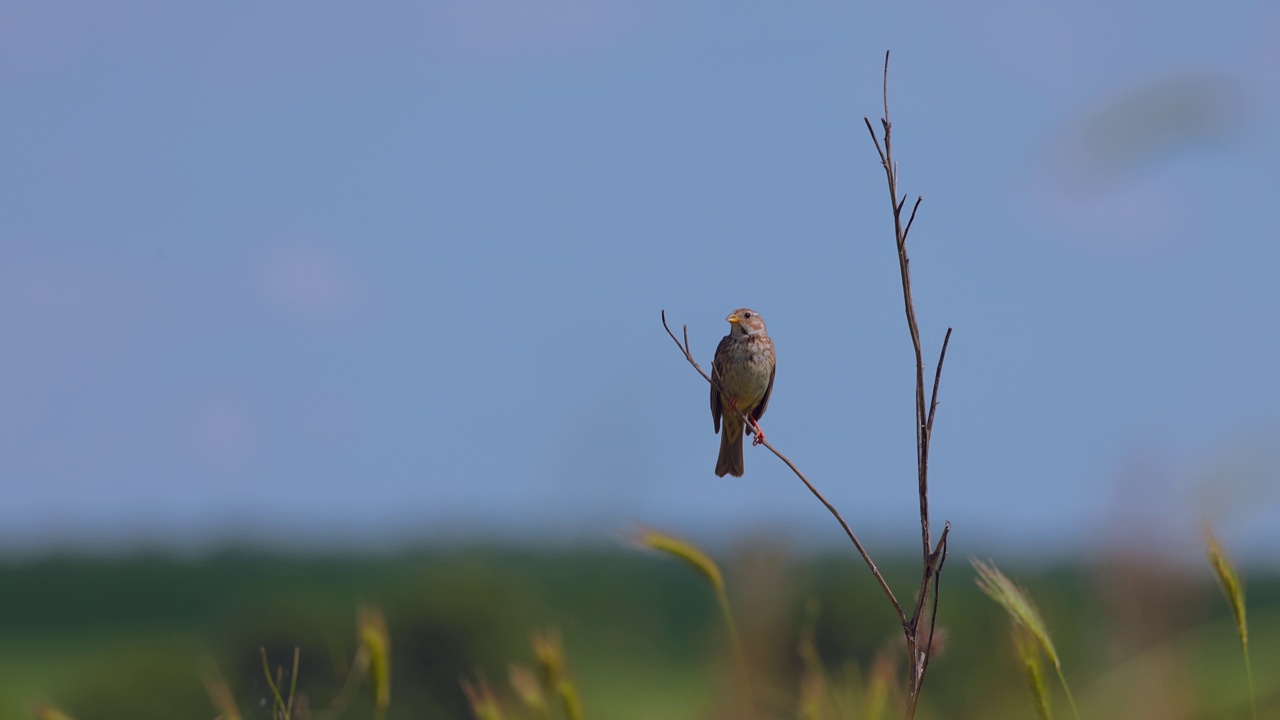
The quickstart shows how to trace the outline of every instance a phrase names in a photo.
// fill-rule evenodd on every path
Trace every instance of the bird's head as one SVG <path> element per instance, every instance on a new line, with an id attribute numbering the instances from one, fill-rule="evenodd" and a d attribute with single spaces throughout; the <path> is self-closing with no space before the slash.
<path id="1" fill-rule="evenodd" d="M 765 324 L 758 312 L 744 307 L 731 312 L 725 320 L 731 324 L 731 334 L 739 336 L 762 335 L 766 334 Z"/>

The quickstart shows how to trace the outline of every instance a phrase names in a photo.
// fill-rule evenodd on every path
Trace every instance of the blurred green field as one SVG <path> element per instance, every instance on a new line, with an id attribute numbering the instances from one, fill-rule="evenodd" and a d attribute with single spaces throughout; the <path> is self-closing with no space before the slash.
<path id="1" fill-rule="evenodd" d="M 459 679 L 482 673 L 503 693 L 510 662 L 532 665 L 531 633 L 558 628 L 588 718 L 611 720 L 725 717 L 726 699 L 738 691 L 715 598 L 696 574 L 669 559 L 626 550 L 519 551 L 489 548 L 363 556 L 297 557 L 232 550 L 193 561 L 153 555 L 110 560 L 64 557 L 0 564 L 0 719 L 29 717 L 35 702 L 51 702 L 80 720 L 215 717 L 201 678 L 201 664 L 221 668 L 246 718 L 268 718 L 271 706 L 257 648 L 265 647 L 274 662 L 283 663 L 300 647 L 299 686 L 315 712 L 336 697 L 356 646 L 355 611 L 361 603 L 382 608 L 390 631 L 393 669 L 391 718 L 469 718 Z M 1096 565 L 1031 571 L 1011 564 L 1003 568 L 1033 594 L 1053 634 L 1084 717 L 1249 718 L 1241 655 L 1232 619 L 1207 566 L 1177 569 L 1139 560 L 1114 560 Z M 794 717 L 802 668 L 796 644 L 816 608 L 815 643 L 832 679 L 864 675 L 879 651 L 901 644 L 890 609 L 856 556 L 794 557 L 760 543 L 721 558 L 750 662 L 761 717 Z M 920 718 L 1035 717 L 1025 680 L 1012 656 L 1008 619 L 974 586 L 972 570 L 962 558 L 952 558 L 944 575 L 940 623 L 946 630 L 945 649 L 931 666 Z M 1262 717 L 1280 717 L 1280 577 L 1247 577 L 1253 659 Z M 918 582 L 908 562 L 882 565 L 901 595 Z M 363 691 L 341 717 L 373 718 L 372 705 Z"/>

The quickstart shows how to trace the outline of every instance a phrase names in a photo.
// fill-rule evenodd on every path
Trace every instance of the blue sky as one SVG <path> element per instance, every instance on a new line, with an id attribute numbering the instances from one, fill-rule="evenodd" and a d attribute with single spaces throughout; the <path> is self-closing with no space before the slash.
<path id="1" fill-rule="evenodd" d="M 706 388 L 662 333 L 659 310 L 683 325 L 706 361 L 737 306 L 760 310 L 779 349 L 778 379 L 764 427 L 876 546 L 909 546 L 915 511 L 911 352 L 902 315 L 886 190 L 862 117 L 879 117 L 882 53 L 891 49 L 890 96 L 904 193 L 926 197 L 912 239 L 914 282 L 928 356 L 954 326 L 933 453 L 935 523 L 951 518 L 964 552 L 1088 553 L 1117 542 L 1161 544 L 1194 554 L 1199 522 L 1212 519 L 1236 547 L 1259 552 L 1279 540 L 1280 205 L 1280 9 L 1273 3 L 1080 2 L 1061 7 L 1009 2 L 933 6 L 839 2 L 789 4 L 497 0 L 355 7 L 340 3 L 182 5 L 7 2 L 0 16 L 0 542 L 17 551 L 54 546 L 195 546 L 248 538 L 284 546 L 362 546 L 447 537 L 602 541 L 640 521 L 710 541 L 763 531 L 819 542 L 840 542 L 839 530 L 785 468 L 760 449 L 748 450 L 745 479 L 717 479 Z"/>

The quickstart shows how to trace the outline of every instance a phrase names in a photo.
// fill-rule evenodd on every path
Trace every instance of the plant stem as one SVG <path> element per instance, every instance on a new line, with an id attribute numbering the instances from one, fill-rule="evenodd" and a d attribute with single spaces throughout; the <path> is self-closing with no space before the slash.
<path id="1" fill-rule="evenodd" d="M 1076 703 L 1068 685 L 1060 664 L 1055 664 L 1055 669 L 1059 679 L 1067 698 L 1075 720 L 1080 720 L 1080 715 Z"/>

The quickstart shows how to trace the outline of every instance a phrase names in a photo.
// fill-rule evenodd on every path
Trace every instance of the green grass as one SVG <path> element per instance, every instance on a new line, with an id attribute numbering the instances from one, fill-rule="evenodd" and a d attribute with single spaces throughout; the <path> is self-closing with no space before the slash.
<path id="1" fill-rule="evenodd" d="M 79 704 L 79 698 L 90 698 L 103 709 L 102 717 L 111 717 L 109 708 L 120 706 L 154 714 L 169 711 L 187 711 L 191 703 L 204 702 L 204 694 L 195 671 L 195 660 L 203 650 L 205 638 L 192 631 L 135 625 L 110 629 L 80 630 L 70 633 L 52 631 L 43 637 L 28 635 L 21 639 L 3 642 L 0 651 L 0 718 L 26 718 L 34 701 L 46 701 L 66 707 Z M 153 686 L 166 686 L 165 693 L 146 701 L 146 689 Z"/>
<path id="2" fill-rule="evenodd" d="M 294 646 L 301 647 L 299 687 L 319 709 L 335 695 L 356 645 L 355 612 L 362 602 L 384 611 L 392 640 L 392 700 L 387 718 L 469 718 L 457 680 L 480 669 L 506 697 L 508 663 L 535 664 L 529 641 L 533 632 L 560 629 L 571 676 L 590 720 L 707 718 L 719 706 L 734 674 L 719 605 L 703 579 L 671 560 L 631 551 L 528 552 L 472 550 L 446 553 L 408 553 L 390 557 L 284 558 L 238 551 L 191 563 L 154 556 L 112 562 L 60 558 L 0 568 L 0 718 L 23 718 L 34 701 L 50 701 L 81 719 L 213 717 L 200 677 L 201 658 L 216 660 L 248 718 L 266 717 L 259 704 L 267 692 L 257 648 L 265 646 L 275 663 L 288 663 Z M 1005 568 L 1036 600 L 1085 717 L 1102 717 L 1167 679 L 1205 716 L 1248 717 L 1248 697 L 1233 620 L 1209 573 L 1174 572 L 1178 592 L 1141 595 L 1141 588 L 1112 587 L 1128 576 L 1079 567 L 1039 571 Z M 753 584 L 751 565 L 719 557 L 748 656 L 767 659 L 768 676 L 757 678 L 762 718 L 793 717 L 802 666 L 796 647 L 811 596 L 821 602 L 814 635 L 816 652 L 835 678 L 847 663 L 870 669 L 877 652 L 901 639 L 874 583 L 847 553 L 827 558 L 791 560 L 777 577 Z M 1032 717 L 1036 713 L 1023 671 L 1012 654 L 1007 617 L 979 592 L 968 569 L 956 562 L 944 580 L 940 624 L 948 630 L 946 649 L 931 668 L 920 718 Z M 1280 581 L 1249 576 L 1250 632 L 1260 717 L 1275 716 L 1280 689 Z M 1128 593 L 1150 606 L 1150 635 L 1133 637 L 1135 621 L 1110 599 Z M 366 692 L 343 718 L 373 718 Z M 890 582 L 909 575 L 909 565 L 884 564 Z"/>

